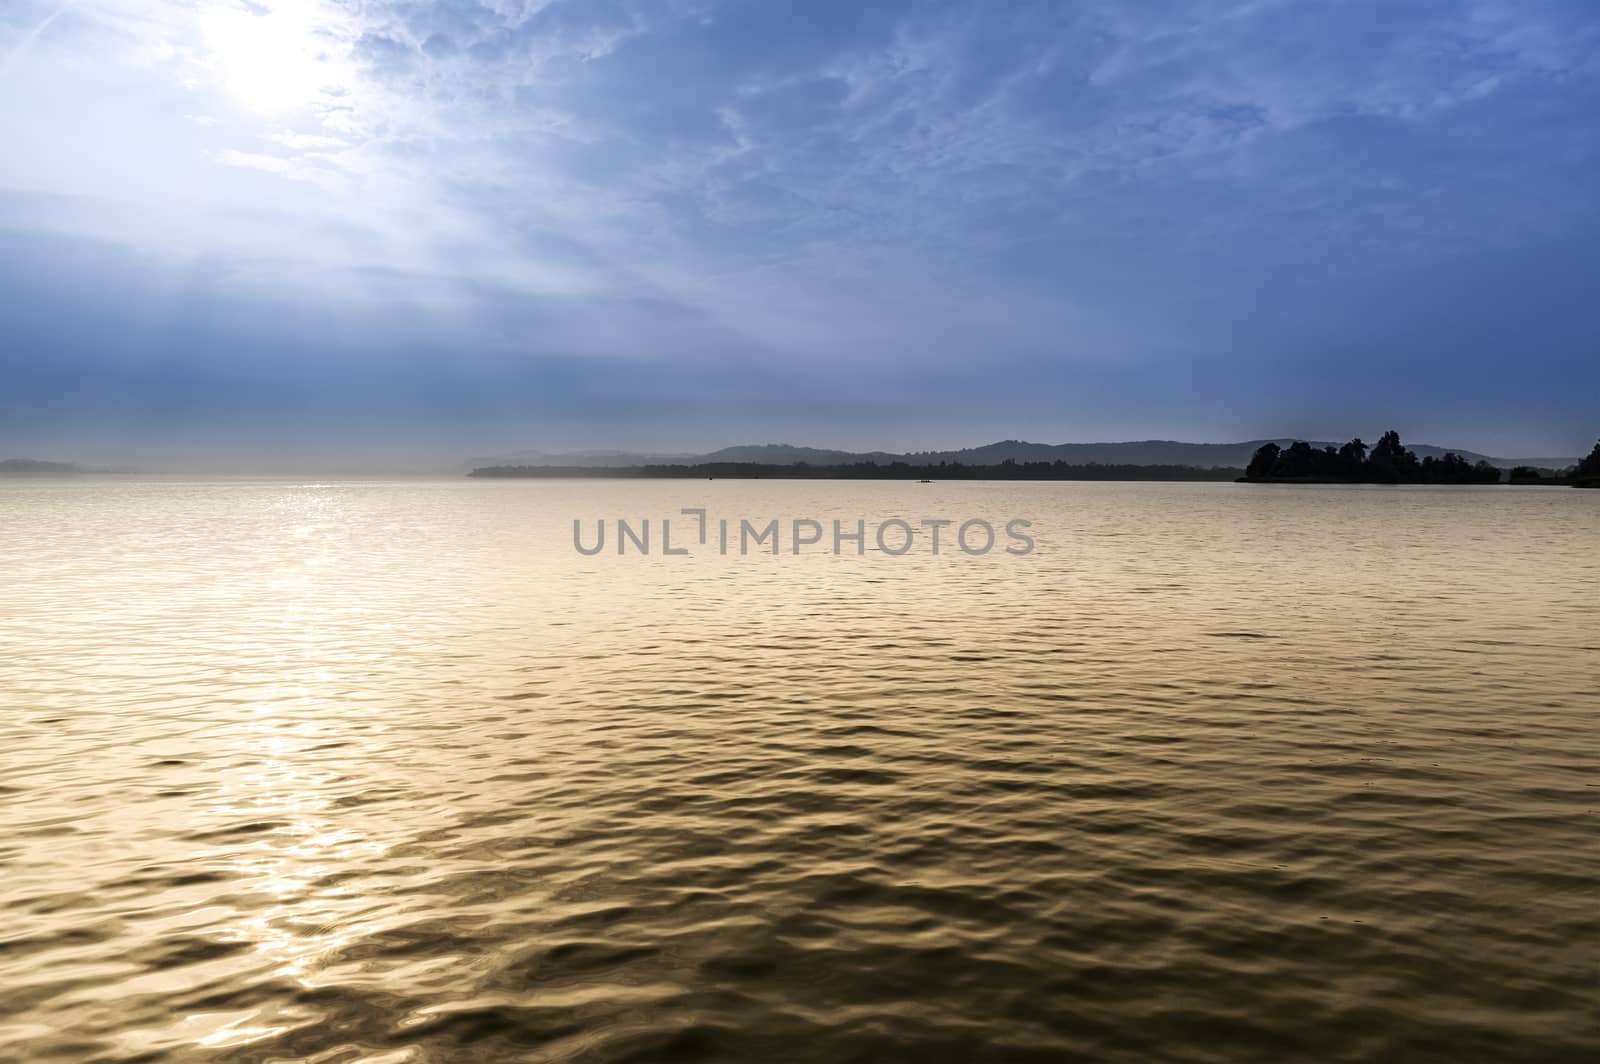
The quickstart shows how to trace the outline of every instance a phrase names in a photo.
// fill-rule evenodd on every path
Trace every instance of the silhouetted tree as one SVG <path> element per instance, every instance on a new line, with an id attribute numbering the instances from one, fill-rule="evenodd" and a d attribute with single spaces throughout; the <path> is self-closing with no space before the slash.
<path id="1" fill-rule="evenodd" d="M 1374 479 L 1389 482 L 1394 482 L 1418 479 L 1422 471 L 1416 455 L 1404 447 L 1397 431 L 1391 430 L 1383 434 L 1373 449 L 1368 464 Z"/>
<path id="2" fill-rule="evenodd" d="M 1342 446 L 1338 453 L 1338 466 L 1340 476 L 1351 479 L 1360 479 L 1365 471 L 1367 459 L 1367 446 L 1358 436 Z"/>
<path id="3" fill-rule="evenodd" d="M 1574 480 L 1581 480 L 1600 479 L 1600 441 L 1598 441 L 1589 455 L 1580 461 L 1574 470 Z"/>
<path id="4" fill-rule="evenodd" d="M 1276 443 L 1268 442 L 1257 449 L 1248 464 L 1246 471 L 1246 476 L 1252 478 L 1260 478 L 1270 475 L 1280 454 L 1280 449 Z"/>
<path id="5" fill-rule="evenodd" d="M 1273 475 L 1279 477 L 1309 477 L 1315 474 L 1315 453 L 1307 441 L 1295 441 L 1290 447 L 1281 452 L 1273 469 Z"/>
<path id="6" fill-rule="evenodd" d="M 1403 449 L 1398 432 L 1394 430 L 1390 430 L 1382 434 L 1377 445 L 1373 448 L 1371 457 L 1375 460 L 1381 459 L 1388 460 L 1395 456 Z"/>

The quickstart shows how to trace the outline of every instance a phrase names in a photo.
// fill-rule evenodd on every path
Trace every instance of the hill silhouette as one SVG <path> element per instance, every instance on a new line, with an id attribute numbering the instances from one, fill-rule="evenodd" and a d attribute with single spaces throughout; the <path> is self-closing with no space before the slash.
<path id="1" fill-rule="evenodd" d="M 21 476 L 61 476 L 103 473 L 108 471 L 69 462 L 49 461 L 24 458 L 7 458 L 0 461 L 0 476 L 10 477 Z"/>
<path id="2" fill-rule="evenodd" d="M 1073 465 L 1063 462 L 1019 462 L 1007 461 L 992 465 L 972 465 L 944 462 L 933 465 L 913 465 L 903 462 L 884 463 L 864 462 L 839 464 L 731 462 L 611 466 L 502 465 L 474 468 L 469 475 L 476 478 L 575 478 L 596 477 L 654 479 L 688 478 L 760 479 L 983 480 L 1212 481 L 1235 480 L 1242 471 L 1236 467 L 1199 468 L 1194 466 L 1089 464 Z"/>
<path id="3" fill-rule="evenodd" d="M 1287 450 L 1299 438 L 1285 437 L 1228 443 L 1197 443 L 1169 440 L 1049 444 L 1010 439 L 975 447 L 933 451 L 903 452 L 872 451 L 860 452 L 776 443 L 736 445 L 701 454 L 608 451 L 556 452 L 526 451 L 469 459 L 468 467 L 527 465 L 595 468 L 652 465 L 701 464 L 725 462 L 785 465 L 803 462 L 813 465 L 904 464 L 915 466 L 937 465 L 941 462 L 975 466 L 997 465 L 1005 461 L 1064 463 L 1071 465 L 1163 465 L 1208 468 L 1244 468 L 1258 449 L 1268 442 Z M 1472 450 L 1420 444 L 1408 448 L 1420 458 L 1442 459 L 1449 452 L 1473 464 L 1482 461 L 1507 469 L 1519 465 L 1555 469 L 1573 466 L 1577 457 L 1496 458 Z M 1317 450 L 1341 444 L 1325 441 L 1305 441 Z"/>

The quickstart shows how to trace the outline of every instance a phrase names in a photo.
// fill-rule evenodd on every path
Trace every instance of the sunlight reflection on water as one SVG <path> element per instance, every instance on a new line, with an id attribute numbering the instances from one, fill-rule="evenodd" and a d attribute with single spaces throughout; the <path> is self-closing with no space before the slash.
<path id="1" fill-rule="evenodd" d="M 1597 1051 L 1595 934 L 1600 568 L 1594 495 L 1544 489 L 1266 489 L 1220 484 L 503 483 L 118 480 L 0 484 L 7 594 L 0 606 L 5 931 L 0 950 L 0 1054 L 26 1059 L 651 1060 L 669 1059 L 1576 1059 Z M 579 556 L 571 549 L 571 519 L 671 514 L 697 504 L 734 517 L 1031 516 L 1040 542 L 1032 556 Z"/>

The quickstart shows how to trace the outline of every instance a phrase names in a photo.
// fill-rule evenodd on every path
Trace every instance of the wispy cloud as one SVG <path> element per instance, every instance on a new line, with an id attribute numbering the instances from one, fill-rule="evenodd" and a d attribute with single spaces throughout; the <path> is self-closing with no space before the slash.
<path id="1" fill-rule="evenodd" d="M 74 0 L 62 0 L 30 29 L 22 33 L 19 39 L 8 45 L 0 56 L 0 78 L 4 77 L 11 64 L 28 49 L 72 3 Z"/>

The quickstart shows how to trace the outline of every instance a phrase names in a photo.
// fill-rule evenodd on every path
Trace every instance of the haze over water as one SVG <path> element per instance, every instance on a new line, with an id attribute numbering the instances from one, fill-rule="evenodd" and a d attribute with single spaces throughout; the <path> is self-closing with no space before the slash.
<path id="1" fill-rule="evenodd" d="M 0 1058 L 17 1060 L 616 1061 L 1569 1061 L 1600 1058 L 1600 782 L 1600 492 L 1514 488 L 1267 487 L 1230 484 L 109 480 L 0 483 L 0 751 Z M 686 505 L 735 519 L 1031 518 L 1039 547 L 1029 556 L 799 554 L 577 555 L 571 522 L 677 516 Z"/>

